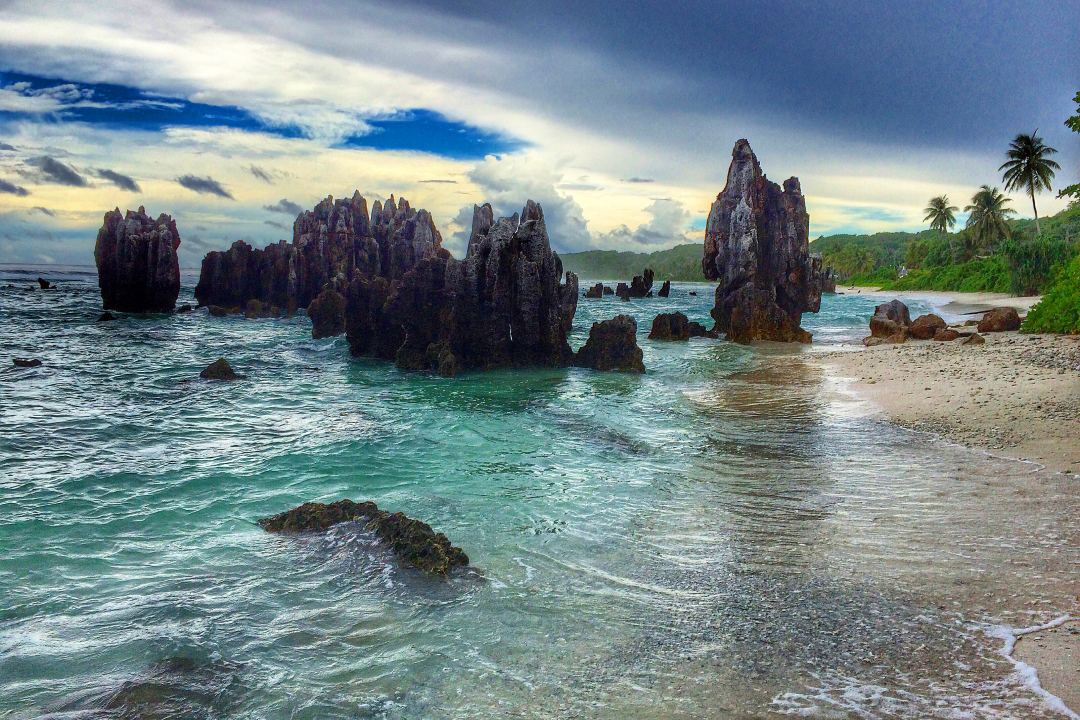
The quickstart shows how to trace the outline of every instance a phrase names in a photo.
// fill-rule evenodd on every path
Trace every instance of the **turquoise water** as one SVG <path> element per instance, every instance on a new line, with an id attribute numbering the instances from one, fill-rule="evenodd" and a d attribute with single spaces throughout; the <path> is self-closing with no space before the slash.
<path id="1" fill-rule="evenodd" d="M 571 346 L 581 346 L 592 321 L 626 311 L 636 316 L 648 374 L 635 377 L 573 369 L 493 372 L 450 379 L 403 373 L 383 362 L 350 358 L 343 338 L 313 341 L 308 321 L 211 318 L 203 312 L 95 323 L 100 304 L 94 275 L 68 268 L 56 293 L 24 290 L 38 272 L 9 268 L 0 274 L 0 340 L 8 355 L 41 357 L 44 367 L 0 372 L 0 717 L 411 718 L 687 717 L 756 718 L 787 713 L 828 717 L 1054 717 L 986 633 L 994 625 L 1028 625 L 1068 611 L 1078 527 L 1075 483 L 912 435 L 881 421 L 817 360 L 822 349 L 859 338 L 877 297 L 826 296 L 821 314 L 805 318 L 818 341 L 814 348 L 747 348 L 712 340 L 662 344 L 645 339 L 653 314 L 676 309 L 705 322 L 712 297 L 710 285 L 676 283 L 671 299 L 580 301 Z M 438 581 L 401 567 L 359 527 L 341 526 L 323 536 L 285 537 L 264 534 L 253 521 L 307 500 L 368 499 L 431 523 L 468 552 L 476 571 Z M 247 378 L 232 384 L 202 382 L 197 372 L 220 354 Z M 186 274 L 180 302 L 191 301 L 195 277 Z"/>

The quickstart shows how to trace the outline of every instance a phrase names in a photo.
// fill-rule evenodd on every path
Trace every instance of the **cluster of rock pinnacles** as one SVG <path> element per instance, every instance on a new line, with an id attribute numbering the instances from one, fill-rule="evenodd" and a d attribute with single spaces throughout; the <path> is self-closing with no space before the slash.
<path id="1" fill-rule="evenodd" d="M 292 243 L 283 240 L 260 249 L 238 240 L 227 250 L 207 253 L 194 295 L 214 316 L 240 312 L 250 317 L 287 315 L 306 308 L 315 338 L 345 334 L 352 354 L 393 360 L 401 368 L 427 370 L 451 377 L 462 370 L 528 366 L 563 367 L 573 365 L 632 371 L 642 370 L 634 320 L 626 315 L 593 325 L 588 343 L 575 354 L 567 343 L 578 300 L 578 279 L 551 249 L 541 206 L 529 200 L 520 214 L 495 220 L 490 204 L 475 206 L 465 259 L 454 259 L 445 248 L 430 213 L 394 198 L 371 205 L 358 192 L 346 200 L 329 197 L 295 219 Z M 724 188 L 714 202 L 707 222 L 702 266 L 705 277 L 719 281 L 712 312 L 716 324 L 710 331 L 671 314 L 655 318 L 651 338 L 726 334 L 733 341 L 775 340 L 808 342 L 811 335 L 800 327 L 802 312 L 819 310 L 823 279 L 820 258 L 808 253 L 808 216 L 797 178 L 786 180 L 783 189 L 766 179 L 747 141 L 737 141 Z M 122 215 L 118 209 L 107 213 L 94 250 L 104 308 L 132 312 L 172 312 L 179 292 L 178 234 L 174 220 L 164 213 L 155 220 L 142 209 Z M 651 297 L 654 272 L 647 270 L 613 290 L 597 283 L 585 296 Z M 658 295 L 668 297 L 671 281 L 665 281 Z"/>

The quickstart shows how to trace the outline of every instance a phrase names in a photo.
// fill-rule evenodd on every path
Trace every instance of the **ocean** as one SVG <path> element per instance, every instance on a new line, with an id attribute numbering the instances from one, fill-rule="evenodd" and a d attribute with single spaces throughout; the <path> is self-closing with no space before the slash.
<path id="1" fill-rule="evenodd" d="M 592 322 L 625 312 L 636 317 L 647 373 L 641 377 L 573 369 L 506 370 L 444 378 L 400 371 L 385 361 L 351 358 L 344 337 L 312 340 L 308 318 L 249 320 L 196 313 L 96 320 L 101 306 L 93 268 L 46 268 L 58 291 L 26 290 L 45 268 L 0 265 L 0 341 L 7 355 L 42 358 L 39 367 L 0 373 L 0 718 L 174 717 L 179 718 L 758 718 L 790 715 L 832 718 L 1061 718 L 1006 653 L 1010 629 L 1053 620 L 1075 582 L 1076 482 L 906 431 L 886 422 L 818 362 L 820 354 L 859 340 L 879 298 L 848 294 L 824 297 L 821 313 L 803 317 L 815 345 L 745 347 L 710 339 L 664 344 L 645 339 L 654 314 L 678 310 L 710 326 L 711 284 L 674 282 L 671 298 L 580 300 L 570 344 L 579 348 Z M 428 522 L 467 552 L 474 568 L 443 581 L 401 566 L 360 526 L 342 525 L 325 534 L 294 537 L 265 534 L 255 522 L 301 502 L 364 499 Z M 201 382 L 198 371 L 221 355 L 246 377 L 234 383 Z M 193 302 L 194 274 L 185 271 L 179 303 Z M 912 317 L 932 308 L 915 302 Z"/>

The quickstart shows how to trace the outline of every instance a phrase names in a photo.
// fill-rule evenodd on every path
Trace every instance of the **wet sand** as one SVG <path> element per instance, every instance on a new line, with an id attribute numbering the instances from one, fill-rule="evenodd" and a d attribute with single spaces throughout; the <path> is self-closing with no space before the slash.
<path id="1" fill-rule="evenodd" d="M 829 375 L 847 385 L 878 412 L 899 425 L 987 453 L 991 457 L 1011 458 L 1031 462 L 1050 472 L 1073 477 L 1080 492 L 1080 337 L 1007 333 L 984 334 L 986 344 L 965 346 L 958 342 L 910 341 L 900 345 L 854 346 L 814 356 Z M 1026 665 L 1033 668 L 1043 689 L 1065 704 L 1064 717 L 1076 717 L 1080 709 L 1080 619 L 1074 617 L 1052 627 L 1018 632 L 1011 656 L 1022 673 Z M 1035 299 L 979 294 L 935 293 L 880 293 L 884 301 L 894 297 L 930 299 L 947 319 L 996 306 L 1014 306 L 1023 314 Z M 1080 583 L 1073 598 L 1062 598 L 1073 603 L 1080 599 Z M 1044 473 L 1034 473 L 1032 492 Z"/>

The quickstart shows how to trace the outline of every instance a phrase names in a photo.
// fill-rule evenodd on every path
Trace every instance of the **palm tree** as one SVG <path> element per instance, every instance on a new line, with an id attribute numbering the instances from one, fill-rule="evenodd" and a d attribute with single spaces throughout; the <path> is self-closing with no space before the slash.
<path id="1" fill-rule="evenodd" d="M 947 195 L 942 195 L 930 199 L 928 206 L 923 210 L 926 214 L 923 220 L 930 221 L 930 230 L 937 230 L 945 235 L 956 222 L 954 213 L 958 211 L 957 207 L 949 205 L 949 201 Z"/>
<path id="2" fill-rule="evenodd" d="M 1041 233 L 1035 198 L 1035 192 L 1051 189 L 1051 182 L 1060 166 L 1047 156 L 1057 153 L 1056 149 L 1045 145 L 1042 138 L 1038 136 L 1036 131 L 1030 135 L 1020 134 L 1013 140 L 1007 153 L 1009 160 L 1000 166 L 998 170 L 1004 170 L 1003 178 L 1006 190 L 1025 190 L 1031 197 L 1035 219 L 1037 236 Z"/>
<path id="3" fill-rule="evenodd" d="M 990 250 L 999 239 L 1009 238 L 1010 232 L 1006 219 L 1016 211 L 1006 206 L 1011 201 L 995 187 L 983 185 L 972 198 L 971 204 L 965 207 L 965 212 L 969 213 L 966 226 L 971 232 L 972 238 L 980 247 Z"/>

